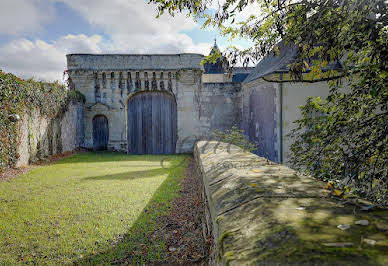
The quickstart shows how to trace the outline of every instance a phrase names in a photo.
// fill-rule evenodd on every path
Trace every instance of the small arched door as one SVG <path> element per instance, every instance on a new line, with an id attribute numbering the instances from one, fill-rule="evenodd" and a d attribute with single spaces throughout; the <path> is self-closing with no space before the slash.
<path id="1" fill-rule="evenodd" d="M 177 138 L 177 110 L 175 99 L 171 94 L 165 92 L 153 91 L 142 92 L 135 95 L 128 100 L 128 149 L 129 153 L 138 154 L 170 154 L 175 153 L 176 142 Z"/>
<path id="2" fill-rule="evenodd" d="M 109 138 L 109 134 L 108 119 L 103 115 L 98 115 L 93 118 L 93 149 L 96 151 L 107 150 L 108 142 Z"/>

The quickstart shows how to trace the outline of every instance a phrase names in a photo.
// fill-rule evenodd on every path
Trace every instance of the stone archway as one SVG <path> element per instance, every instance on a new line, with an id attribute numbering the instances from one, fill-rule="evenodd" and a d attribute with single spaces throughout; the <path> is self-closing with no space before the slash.
<path id="1" fill-rule="evenodd" d="M 155 91 L 139 92 L 128 99 L 128 105 L 127 113 L 128 117 L 128 152 L 135 154 L 170 154 L 175 153 L 177 134 L 177 111 L 176 102 L 174 96 L 167 92 Z"/>
<path id="2" fill-rule="evenodd" d="M 93 122 L 93 149 L 96 151 L 107 150 L 108 143 L 109 139 L 109 132 L 108 119 L 103 115 L 96 115 L 93 119 L 92 124 Z"/>

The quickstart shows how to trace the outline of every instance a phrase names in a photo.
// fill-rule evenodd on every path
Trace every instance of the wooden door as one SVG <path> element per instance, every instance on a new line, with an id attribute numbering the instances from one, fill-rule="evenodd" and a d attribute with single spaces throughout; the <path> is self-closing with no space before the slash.
<path id="1" fill-rule="evenodd" d="M 106 117 L 102 115 L 98 115 L 93 118 L 93 147 L 95 151 L 106 150 L 108 145 L 109 136 L 109 132 L 108 121 Z"/>
<path id="2" fill-rule="evenodd" d="M 176 103 L 173 96 L 164 92 L 143 92 L 131 97 L 128 102 L 128 149 L 129 153 L 138 154 L 170 154 L 175 153 L 177 135 L 176 131 L 177 127 L 177 120 Z"/>
<path id="3" fill-rule="evenodd" d="M 256 90 L 252 90 L 249 97 L 249 111 L 248 132 L 245 132 L 248 134 L 249 140 L 257 145 L 257 150 L 253 152 L 276 162 L 278 161 L 278 152 L 275 144 L 277 141 L 277 124 L 275 118 L 277 115 L 275 101 L 276 91 L 272 85 L 268 85 L 268 87 L 264 87 Z"/>

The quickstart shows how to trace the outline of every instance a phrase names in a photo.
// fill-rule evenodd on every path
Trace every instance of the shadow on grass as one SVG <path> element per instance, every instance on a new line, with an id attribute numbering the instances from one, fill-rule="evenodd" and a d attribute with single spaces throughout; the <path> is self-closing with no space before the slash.
<path id="1" fill-rule="evenodd" d="M 100 180 L 136 178 L 136 175 L 150 176 L 151 177 L 159 174 L 166 173 L 167 178 L 154 193 L 150 200 L 126 234 L 120 236 L 115 240 L 104 250 L 96 254 L 88 255 L 74 262 L 75 265 L 98 265 L 121 264 L 141 264 L 162 261 L 166 248 L 162 239 L 153 238 L 151 233 L 158 229 L 158 217 L 168 214 L 169 210 L 169 206 L 172 200 L 179 195 L 180 182 L 184 177 L 187 163 L 190 158 L 188 155 L 183 157 L 179 161 L 179 167 L 174 166 L 167 168 L 162 168 L 145 171 L 130 172 L 122 174 L 121 173 L 117 179 L 117 175 L 110 175 L 99 177 L 89 177 L 88 180 Z"/>
<path id="2" fill-rule="evenodd" d="M 145 177 L 147 176 L 151 177 L 163 173 L 163 169 L 180 167 L 186 165 L 187 160 L 187 156 L 192 156 L 192 153 L 164 155 L 138 155 L 105 151 L 100 152 L 82 152 L 66 158 L 64 158 L 54 162 L 53 165 L 60 164 L 65 164 L 69 165 L 73 164 L 98 163 L 107 163 L 112 162 L 116 163 L 125 162 L 139 162 L 139 165 L 144 162 L 151 163 L 159 162 L 151 167 L 162 167 L 151 170 L 133 172 L 129 171 L 128 172 L 102 176 L 97 176 L 85 178 L 84 181 L 89 180 L 108 180 L 112 179 L 121 180 L 129 180 L 136 179 L 136 175 Z"/>
<path id="3" fill-rule="evenodd" d="M 85 177 L 87 178 L 82 179 L 82 181 L 88 181 L 95 180 L 93 181 L 104 180 L 131 180 L 141 178 L 154 178 L 155 176 L 159 176 L 165 174 L 166 174 L 166 169 L 162 168 L 156 168 L 158 169 L 154 169 L 139 171 L 129 171 L 122 173 L 113 174 L 109 175 L 99 176 Z"/>
<path id="4" fill-rule="evenodd" d="M 106 151 L 96 152 L 89 151 L 87 152 L 82 152 L 66 158 L 64 158 L 54 162 L 53 164 L 58 164 L 81 163 L 105 162 L 135 161 L 142 161 L 146 160 L 150 162 L 160 161 L 163 159 L 167 159 L 171 160 L 171 158 L 177 157 L 180 155 L 141 155 L 129 154 L 117 152 Z"/>

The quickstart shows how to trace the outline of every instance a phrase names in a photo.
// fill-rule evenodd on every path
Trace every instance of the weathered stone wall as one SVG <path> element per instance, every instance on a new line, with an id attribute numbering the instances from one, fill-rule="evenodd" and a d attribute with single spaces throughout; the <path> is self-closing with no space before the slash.
<path id="1" fill-rule="evenodd" d="M 241 83 L 226 82 L 224 83 L 203 83 L 203 92 L 200 96 L 201 115 L 205 117 L 207 122 L 208 128 L 211 131 L 215 129 L 223 130 L 228 129 L 234 126 L 241 127 Z"/>
<path id="2" fill-rule="evenodd" d="M 232 82 L 216 83 L 203 83 L 202 76 L 203 71 L 200 62 L 204 56 L 196 54 L 178 54 L 176 55 L 68 55 L 68 71 L 72 85 L 86 96 L 85 113 L 85 137 L 84 148 L 93 148 L 93 131 L 92 120 L 97 115 L 104 115 L 108 118 L 109 134 L 108 149 L 127 152 L 128 148 L 127 132 L 128 128 L 127 123 L 128 99 L 140 92 L 151 90 L 164 91 L 174 95 L 177 106 L 177 142 L 176 153 L 191 152 L 197 139 L 209 136 L 214 129 L 227 129 L 234 125 L 239 127 L 241 122 L 241 83 Z"/>
<path id="3" fill-rule="evenodd" d="M 299 106 L 306 104 L 309 97 L 319 97 L 324 100 L 329 94 L 329 87 L 326 81 L 320 81 L 322 82 L 310 83 L 304 83 L 300 82 L 294 83 L 284 83 L 282 92 L 283 112 L 282 132 L 283 154 L 283 161 L 286 165 L 290 165 L 289 160 L 291 153 L 290 148 L 294 140 L 288 136 L 291 132 L 296 126 L 295 121 L 302 118 L 301 112 Z"/>
<path id="4" fill-rule="evenodd" d="M 70 102 L 66 109 L 66 112 L 55 118 L 49 118 L 42 116 L 39 109 L 33 109 L 23 115 L 18 126 L 18 137 L 19 144 L 17 150 L 19 157 L 16 164 L 17 167 L 27 165 L 32 162 L 46 158 L 48 156 L 68 151 L 72 151 L 82 145 L 84 132 L 83 127 L 83 104 L 80 102 Z"/>
<path id="5" fill-rule="evenodd" d="M 211 263 L 218 265 L 385 265 L 388 261 L 388 236 L 382 231 L 376 230 L 377 226 L 384 230 L 382 224 L 386 225 L 386 215 L 379 216 L 380 211 L 368 217 L 364 212 L 354 205 L 343 206 L 347 203 L 331 199 L 330 191 L 325 189 L 323 183 L 313 178 L 301 175 L 286 166 L 274 163 L 262 157 L 246 152 L 234 145 L 212 141 L 200 141 L 195 144 L 194 156 L 204 182 L 204 186 L 215 245 Z M 370 226 L 359 226 L 355 220 L 370 220 Z M 351 230 L 342 230 L 336 227 L 341 224 L 348 224 Z M 363 243 L 363 238 L 372 239 L 376 246 Z"/>

